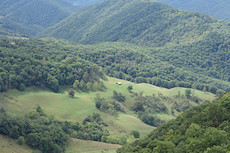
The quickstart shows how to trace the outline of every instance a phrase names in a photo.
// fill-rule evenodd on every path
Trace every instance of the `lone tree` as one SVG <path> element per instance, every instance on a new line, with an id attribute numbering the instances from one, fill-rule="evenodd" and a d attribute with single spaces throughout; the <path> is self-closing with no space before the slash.
<path id="1" fill-rule="evenodd" d="M 133 135 L 135 139 L 136 138 L 140 138 L 140 134 L 138 130 L 132 130 L 130 133 L 130 135 Z"/>
<path id="2" fill-rule="evenodd" d="M 75 92 L 73 88 L 70 88 L 68 91 L 68 95 L 73 98 L 75 94 Z"/>
<path id="3" fill-rule="evenodd" d="M 192 93 L 190 89 L 186 89 L 185 91 L 185 95 L 188 99 L 189 98 L 191 97 L 191 93 Z"/>
<path id="4" fill-rule="evenodd" d="M 132 90 L 133 90 L 133 86 L 131 85 L 130 84 L 127 88 L 129 92 Z"/>

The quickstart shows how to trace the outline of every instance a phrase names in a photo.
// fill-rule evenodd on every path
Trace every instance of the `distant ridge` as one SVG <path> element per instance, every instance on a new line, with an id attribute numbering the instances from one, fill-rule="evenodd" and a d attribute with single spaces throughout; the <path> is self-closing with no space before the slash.
<path id="1" fill-rule="evenodd" d="M 0 27 L 1 29 L 5 29 L 6 31 L 11 32 L 19 33 L 31 36 L 31 35 L 35 35 L 36 33 L 40 32 L 46 28 L 55 24 L 59 22 L 71 14 L 75 9 L 73 6 L 66 2 L 62 0 L 3 0 L 1 1 L 0 2 Z"/>
<path id="2" fill-rule="evenodd" d="M 69 3 L 74 5 L 79 8 L 80 8 L 91 5 L 104 1 L 105 0 L 64 0 L 68 2 L 69 2 Z"/>
<path id="3" fill-rule="evenodd" d="M 230 21 L 230 1 L 228 0 L 188 0 L 156 0 L 159 2 L 175 7 L 180 9 L 192 11 L 199 12 L 212 16 L 216 17 L 223 20 L 227 20 Z"/>
<path id="4" fill-rule="evenodd" d="M 68 18 L 44 32 L 44 36 L 50 36 L 69 40 L 85 44 L 92 44 L 102 42 L 113 42 L 118 41 L 129 42 L 142 45 L 155 46 L 163 46 L 168 43 L 189 43 L 203 39 L 208 36 L 209 33 L 221 33 L 223 34 L 229 33 L 230 29 L 228 23 L 220 21 L 216 19 L 199 13 L 195 13 L 178 10 L 163 4 L 149 0 L 140 1 L 136 0 L 124 1 L 126 0 L 107 0 L 105 2 L 81 9 Z"/>

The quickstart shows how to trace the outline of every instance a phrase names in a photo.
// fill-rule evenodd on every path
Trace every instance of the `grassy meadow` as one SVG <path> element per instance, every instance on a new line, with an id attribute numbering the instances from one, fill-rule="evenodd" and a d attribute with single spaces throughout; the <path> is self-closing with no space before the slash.
<path id="1" fill-rule="evenodd" d="M 76 92 L 74 98 L 69 97 L 67 93 L 68 88 L 63 88 L 59 93 L 55 93 L 47 89 L 39 89 L 34 87 L 28 88 L 23 92 L 16 90 L 10 90 L 9 92 L 0 94 L 0 107 L 4 107 L 7 111 L 14 115 L 21 116 L 25 115 L 25 113 L 35 108 L 39 104 L 42 108 L 47 114 L 52 115 L 57 119 L 62 121 L 66 120 L 74 122 L 81 122 L 86 117 L 94 113 L 99 113 L 104 121 L 104 122 L 108 124 L 106 128 L 110 131 L 110 135 L 113 136 L 129 135 L 131 130 L 139 130 L 141 137 L 145 136 L 152 131 L 155 127 L 150 126 L 144 123 L 138 118 L 136 114 L 130 110 L 126 109 L 126 113 L 120 113 L 114 116 L 100 111 L 96 109 L 94 99 L 98 93 L 103 97 L 107 98 L 112 97 L 114 89 L 119 92 L 126 96 L 126 101 L 125 105 L 128 106 L 132 105 L 134 98 L 132 94 L 131 95 L 127 89 L 129 85 L 133 85 L 133 92 L 142 92 L 146 95 L 156 94 L 160 93 L 166 96 L 176 96 L 180 91 L 180 94 L 184 94 L 186 88 L 179 88 L 167 89 L 147 84 L 136 84 L 131 82 L 109 77 L 107 81 L 103 81 L 107 89 L 103 92 Z M 101 151 L 110 153 L 115 151 L 120 145 L 115 145 L 96 142 L 72 139 L 70 144 L 67 148 L 67 153 L 79 153 L 77 152 L 94 153 L 101 152 Z M 205 93 L 201 91 L 196 90 L 192 90 L 193 94 L 205 100 L 211 100 L 215 98 L 215 95 L 207 92 Z M 1 143 L 1 151 L 5 148 L 2 146 L 11 146 L 7 142 L 10 140 L 1 136 L 0 139 L 5 143 Z M 173 119 L 173 116 L 162 114 L 157 115 L 167 120 Z M 116 82 L 122 82 L 122 85 L 117 85 Z M 23 146 L 19 148 L 29 150 Z M 26 152 L 25 150 L 20 152 Z"/>
<path id="2" fill-rule="evenodd" d="M 20 146 L 20 145 L 17 144 L 17 140 L 12 139 L 7 137 L 7 136 L 0 135 L 0 152 L 3 153 L 31 153 L 34 151 L 31 148 L 25 145 Z"/>

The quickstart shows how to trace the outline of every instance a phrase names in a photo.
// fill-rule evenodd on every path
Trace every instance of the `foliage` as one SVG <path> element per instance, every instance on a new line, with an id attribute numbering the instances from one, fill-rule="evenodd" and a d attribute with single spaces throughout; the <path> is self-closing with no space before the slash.
<path id="1" fill-rule="evenodd" d="M 22 136 L 21 135 L 18 139 L 18 143 L 19 145 L 23 145 L 24 143 L 24 137 Z"/>
<path id="2" fill-rule="evenodd" d="M 25 86 L 45 86 L 55 92 L 59 91 L 60 86 L 65 85 L 73 85 L 79 90 L 86 91 L 90 89 L 99 90 L 105 90 L 103 83 L 99 80 L 105 76 L 98 66 L 79 57 L 73 53 L 62 52 L 63 49 L 58 46 L 54 47 L 55 43 L 46 44 L 46 41 L 38 40 L 25 41 L 23 40 L 14 40 L 14 41 L 2 39 L 0 42 L 0 50 L 4 52 L 0 54 L 0 91 L 2 92 L 12 88 L 16 88 L 20 90 L 25 90 Z M 77 86 L 76 86 L 76 82 L 81 82 Z"/>
<path id="3" fill-rule="evenodd" d="M 135 139 L 136 138 L 140 138 L 140 134 L 139 131 L 135 130 L 132 130 L 130 133 L 130 135 L 133 135 Z"/>
<path id="4" fill-rule="evenodd" d="M 123 94 L 122 96 L 122 93 L 115 91 L 113 91 L 113 96 L 111 97 L 119 102 L 125 102 L 126 98 Z"/>
<path id="5" fill-rule="evenodd" d="M 130 93 L 133 89 L 133 86 L 131 85 L 127 87 L 127 89 Z"/>
<path id="6" fill-rule="evenodd" d="M 74 97 L 75 93 L 76 92 L 72 89 L 74 88 L 70 88 L 68 91 L 68 95 L 71 97 Z"/>
<path id="7" fill-rule="evenodd" d="M 229 125 L 230 114 L 228 108 L 224 108 L 224 103 L 230 103 L 229 99 L 230 93 L 226 93 L 216 100 L 212 102 L 207 102 L 199 106 L 191 108 L 175 119 L 170 121 L 165 124 L 161 125 L 158 129 L 153 131 L 149 136 L 138 141 L 130 145 L 125 146 L 117 151 L 118 153 L 127 152 L 141 152 L 144 150 L 150 150 L 150 152 L 230 152 Z"/>
<path id="8" fill-rule="evenodd" d="M 192 88 L 205 91 L 211 92 L 215 94 L 220 94 L 226 91 L 230 91 L 229 75 L 228 64 L 229 54 L 227 54 L 225 48 L 228 43 L 225 44 L 222 49 L 218 47 L 218 51 L 211 54 L 207 54 L 211 49 L 191 46 L 185 49 L 181 48 L 164 48 L 159 52 L 149 48 L 145 48 L 121 43 L 108 43 L 90 46 L 76 45 L 63 41 L 52 39 L 32 40 L 28 41 L 16 40 L 7 40 L 3 39 L 0 44 L 1 48 L 0 51 L 1 65 L 3 69 L 0 69 L 0 90 L 4 91 L 9 88 L 19 88 L 23 84 L 27 86 L 33 85 L 40 86 L 44 84 L 56 92 L 60 85 L 73 85 L 74 90 L 89 91 L 105 90 L 105 86 L 100 82 L 100 78 L 105 79 L 104 75 L 98 66 L 102 67 L 103 71 L 110 76 L 138 83 L 147 83 L 167 88 L 180 87 Z M 13 73 L 12 78 L 15 82 L 10 84 L 8 78 L 9 73 Z M 211 44 L 206 42 L 203 44 L 200 42 L 199 46 L 211 47 Z M 213 37 L 219 44 L 222 36 Z M 30 65 L 29 69 L 19 65 L 24 64 Z M 18 72 L 14 69 L 20 69 L 25 71 Z M 176 60 L 180 57 L 180 63 Z M 182 54 L 178 53 L 180 49 Z M 196 64 L 191 66 L 191 63 Z M 48 75 L 46 70 L 49 70 Z M 186 52 L 188 48 L 190 51 Z"/>
<path id="9" fill-rule="evenodd" d="M 57 153 L 65 151 L 65 147 L 69 140 L 70 136 L 81 139 L 89 140 L 102 141 L 102 136 L 109 136 L 109 132 L 104 129 L 104 124 L 99 114 L 93 114 L 92 116 L 88 116 L 83 122 L 82 124 L 78 123 L 67 122 L 67 121 L 62 122 L 55 120 L 51 119 L 49 116 L 44 113 L 40 106 L 37 106 L 36 110 L 32 110 L 39 115 L 35 118 L 28 117 L 23 118 L 19 118 L 13 117 L 5 113 L 0 115 L 0 134 L 7 135 L 14 139 L 18 139 L 18 142 L 21 146 L 24 142 L 31 147 L 39 150 L 44 153 Z"/>
<path id="10" fill-rule="evenodd" d="M 182 112 L 188 109 L 193 106 L 194 106 L 193 102 L 194 102 L 198 103 L 202 101 L 196 97 L 192 95 L 190 95 L 189 99 L 185 99 L 186 95 L 178 95 L 170 97 L 166 96 L 164 96 L 160 93 L 157 95 L 154 94 L 150 96 L 144 96 L 142 92 L 138 93 L 133 93 L 133 94 L 135 98 L 132 107 L 131 105 L 131 110 L 135 111 L 138 115 L 141 120 L 145 123 L 154 126 L 158 126 L 163 123 L 165 123 L 165 120 L 160 119 L 157 115 L 158 113 L 163 114 L 170 115 L 168 114 L 175 116 L 181 112 Z M 188 90 L 191 92 L 190 88 Z"/>
<path id="11" fill-rule="evenodd" d="M 228 22 L 221 21 L 211 17 L 198 13 L 194 13 L 175 9 L 165 5 L 148 0 L 141 1 L 133 0 L 129 1 L 121 0 L 108 0 L 102 3 L 78 10 L 75 14 L 45 32 L 49 36 L 58 37 L 85 44 L 94 44 L 104 42 L 126 42 L 145 47 L 134 46 L 133 48 L 128 45 L 122 45 L 118 47 L 111 45 L 105 49 L 95 49 L 98 47 L 92 46 L 96 51 L 89 50 L 89 52 L 84 52 L 82 56 L 103 67 L 107 75 L 140 83 L 148 83 L 168 88 L 177 87 L 184 87 L 202 90 L 206 88 L 206 90 L 215 94 L 222 94 L 226 91 L 230 91 L 229 78 L 229 48 L 230 28 Z M 107 12 L 111 12 L 108 17 Z"/>
<path id="12" fill-rule="evenodd" d="M 119 103 L 121 102 L 115 99 L 116 98 L 111 99 L 113 98 L 105 98 L 101 97 L 98 93 L 97 95 L 94 99 L 95 104 L 96 108 L 100 110 L 110 114 L 115 115 L 115 113 L 119 111 L 121 112 L 125 112 L 124 107 Z M 122 101 L 124 99 L 123 97 Z M 120 96 L 119 99 L 120 100 Z"/>
<path id="13" fill-rule="evenodd" d="M 74 11 L 74 7 L 67 3 L 62 0 L 45 0 L 47 1 L 39 0 L 11 0 L 5 1 L 5 0 L 0 2 L 0 10 L 1 10 L 0 14 L 1 18 L 0 19 L 0 23 L 3 23 L 2 25 L 0 24 L 0 28 L 4 29 L 11 32 L 18 33 L 29 36 L 35 35 L 37 33 L 42 31 L 46 28 L 55 24 L 66 18 L 68 16 Z"/>

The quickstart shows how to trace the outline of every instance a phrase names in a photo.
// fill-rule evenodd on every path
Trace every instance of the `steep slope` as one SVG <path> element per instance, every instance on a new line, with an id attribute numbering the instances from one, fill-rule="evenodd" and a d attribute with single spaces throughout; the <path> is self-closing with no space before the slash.
<path id="1" fill-rule="evenodd" d="M 137 44 L 153 46 L 162 46 L 171 43 L 177 44 L 180 43 L 182 44 L 189 43 L 206 38 L 209 33 L 229 33 L 230 29 L 228 23 L 223 22 L 218 20 L 201 14 L 182 11 L 175 9 L 159 3 L 148 0 L 141 1 L 133 0 L 129 1 L 121 0 L 116 1 L 114 0 L 105 1 L 105 2 L 81 9 L 73 15 L 62 22 L 54 26 L 45 32 L 50 36 L 66 39 L 86 44 L 110 41 L 120 41 L 131 42 Z M 221 27 L 220 29 L 216 27 Z"/>
<path id="2" fill-rule="evenodd" d="M 199 42 L 198 47 L 189 46 L 178 48 L 174 46 L 157 49 L 153 48 L 145 48 L 123 43 L 105 43 L 94 45 L 78 45 L 65 41 L 53 39 L 36 39 L 34 40 L 0 40 L 0 61 L 1 68 L 0 91 L 4 91 L 10 88 L 20 88 L 20 84 L 23 84 L 27 86 L 45 84 L 47 75 L 40 77 L 42 76 L 37 75 L 37 71 L 40 73 L 46 69 L 52 70 L 51 74 L 57 78 L 60 85 L 71 85 L 76 77 L 75 70 L 69 70 L 67 74 L 62 67 L 58 67 L 60 61 L 67 62 L 63 59 L 71 60 L 66 57 L 66 55 L 75 57 L 84 61 L 89 61 L 96 64 L 102 68 L 103 72 L 110 76 L 138 83 L 147 83 L 167 88 L 180 87 L 192 88 L 211 92 L 215 94 L 220 94 L 230 90 L 230 79 L 229 63 L 230 55 L 227 49 L 221 49 L 230 43 L 217 47 L 218 51 L 212 50 L 208 50 L 215 44 L 209 40 Z M 28 73 L 29 79 L 16 78 L 19 76 L 25 76 L 24 72 L 20 73 L 16 70 L 22 62 L 18 64 L 18 60 L 22 60 L 18 56 L 23 57 L 23 61 L 29 60 L 33 64 L 29 64 L 36 70 L 33 74 L 23 66 L 21 69 Z M 82 76 L 83 72 L 79 71 L 77 79 L 83 78 L 85 82 L 87 77 Z M 44 64 L 44 60 L 54 66 L 52 69 L 48 66 Z M 10 59 L 12 55 L 15 58 L 13 64 Z M 199 48 L 200 44 L 206 46 L 205 49 Z M 74 63 L 69 63 L 72 68 L 67 67 L 70 69 L 74 68 Z M 38 63 L 44 68 L 37 68 Z M 52 71 L 54 69 L 61 70 L 61 72 Z M 12 76 L 11 82 L 7 77 Z M 52 56 L 54 51 L 55 53 L 55 58 Z M 94 72 L 98 71 L 98 66 L 95 70 Z M 34 63 L 34 58 L 37 62 Z M 222 40 L 218 40 L 217 43 Z M 53 61 L 50 63 L 49 60 Z"/>
<path id="3" fill-rule="evenodd" d="M 224 87 L 226 91 L 230 91 L 229 85 L 225 86 L 225 82 L 229 83 L 230 79 L 230 69 L 229 65 L 230 61 L 229 47 L 230 41 L 230 23 L 198 13 L 193 13 L 172 8 L 166 5 L 148 0 L 141 1 L 133 0 L 128 1 L 122 0 L 115 1 L 112 0 L 81 9 L 75 14 L 49 29 L 46 33 L 50 36 L 61 38 L 85 44 L 93 44 L 103 42 L 113 42 L 120 41 L 144 46 L 150 48 L 145 50 L 139 49 L 139 51 L 148 56 L 168 63 L 180 69 L 183 74 L 178 74 L 181 72 L 169 66 L 162 74 L 158 72 L 162 70 L 143 73 L 139 75 L 131 74 L 132 78 L 144 77 L 159 78 L 159 76 L 164 74 L 163 78 L 168 81 L 177 80 L 184 81 L 187 87 L 193 87 L 201 90 L 207 88 L 199 84 L 211 84 L 214 86 Z M 127 74 L 132 72 L 125 69 L 118 69 Z M 216 81 L 210 81 L 205 77 L 210 77 L 216 80 Z M 167 87 L 164 83 L 158 83 L 162 86 Z M 144 83 L 148 80 L 140 78 Z M 154 67 L 150 63 L 149 67 Z M 212 93 L 216 93 L 215 88 Z M 189 75 L 193 72 L 194 76 Z M 175 76 L 170 79 L 169 76 Z M 118 77 L 126 77 L 121 75 Z M 197 84 L 193 82 L 201 82 Z M 104 64 L 105 68 L 108 65 Z M 213 83 L 217 81 L 218 83 Z"/>
<path id="4" fill-rule="evenodd" d="M 220 19 L 227 20 L 229 21 L 230 19 L 230 1 L 228 0 L 189 0 L 191 1 L 183 0 L 157 0 L 157 1 L 174 7 L 185 10 L 194 11 L 204 13 L 208 15 L 214 16 Z"/>
<path id="5" fill-rule="evenodd" d="M 67 3 L 62 0 L 8 0 L 4 0 L 0 2 L 0 20 L 1 24 L 0 25 L 2 28 L 12 32 L 25 34 L 26 35 L 34 35 L 38 32 L 40 32 L 46 28 L 59 22 L 68 16 L 73 12 L 74 8 L 73 6 Z"/>
<path id="6" fill-rule="evenodd" d="M 227 93 L 218 99 L 213 102 L 209 102 L 200 106 L 192 108 L 186 111 L 180 116 L 176 119 L 169 122 L 161 126 L 147 137 L 130 145 L 126 146 L 121 149 L 119 149 L 118 153 L 144 152 L 148 153 L 167 152 L 177 153 L 181 152 L 203 152 L 207 153 L 218 152 L 229 152 L 230 150 L 230 101 L 230 93 Z"/>

